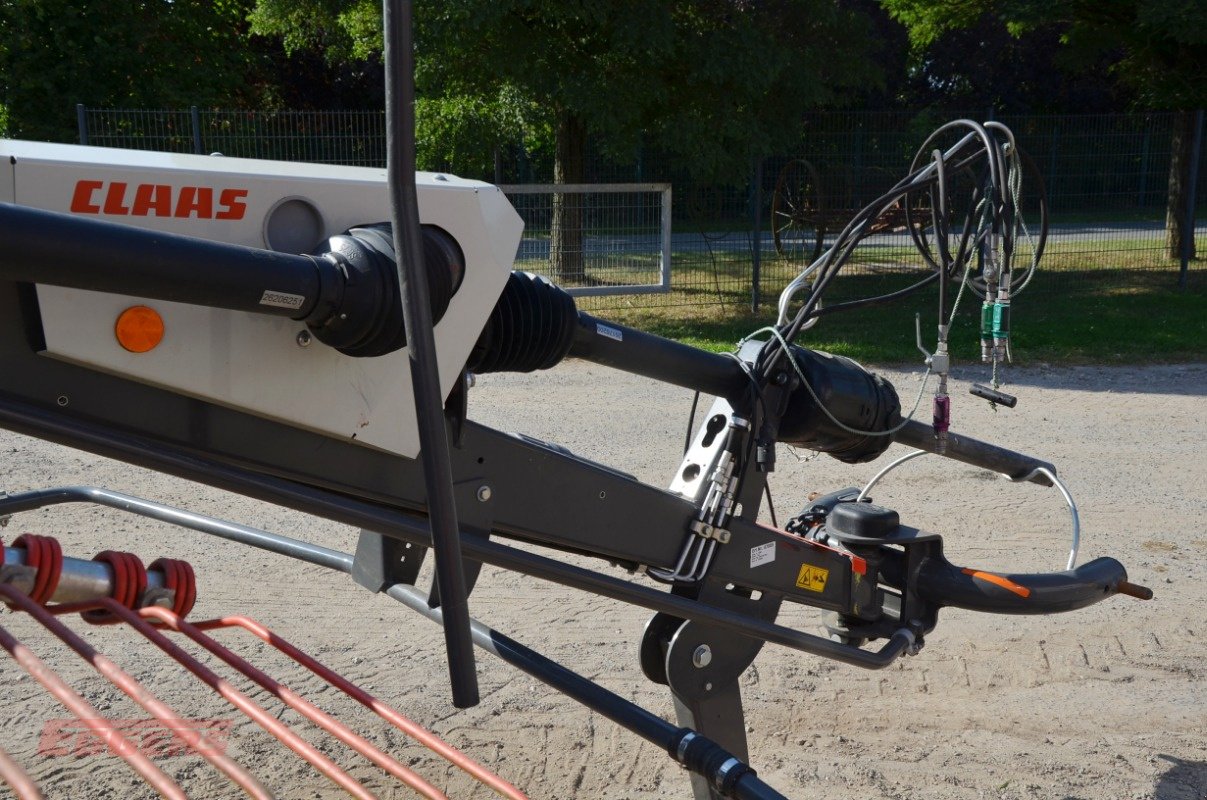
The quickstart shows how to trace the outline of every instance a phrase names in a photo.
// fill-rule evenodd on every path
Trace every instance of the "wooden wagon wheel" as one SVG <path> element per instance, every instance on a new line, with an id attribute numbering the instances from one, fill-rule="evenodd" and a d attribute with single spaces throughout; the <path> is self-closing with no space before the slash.
<path id="1" fill-rule="evenodd" d="M 1044 239 L 1038 236 L 1040 221 L 1047 216 L 1047 203 L 1043 177 L 1035 163 L 1025 151 L 1019 150 L 1023 178 L 1022 195 L 1018 199 L 1023 217 L 1029 226 L 1028 233 L 1037 240 L 1033 244 L 1025 238 L 1016 242 L 1013 287 L 1013 293 L 1018 294 L 1029 282 L 1034 266 L 1043 255 Z M 906 227 L 933 268 L 936 258 L 933 223 L 929 198 L 925 193 L 909 195 L 905 217 Z M 978 295 L 983 296 L 986 290 L 983 272 L 984 260 L 982 254 L 972 254 L 974 262 L 969 284 Z M 969 169 L 956 174 L 970 181 L 984 180 L 984 175 L 976 175 Z M 952 280 L 959 280 L 962 275 L 952 275 Z M 959 232 L 953 230 L 952 235 L 957 237 Z"/>
<path id="2" fill-rule="evenodd" d="M 816 168 L 806 159 L 795 159 L 788 162 L 779 173 L 772 199 L 771 212 L 773 241 L 777 253 L 788 261 L 812 263 L 821 255 L 824 246 L 825 226 L 820 179 Z"/>

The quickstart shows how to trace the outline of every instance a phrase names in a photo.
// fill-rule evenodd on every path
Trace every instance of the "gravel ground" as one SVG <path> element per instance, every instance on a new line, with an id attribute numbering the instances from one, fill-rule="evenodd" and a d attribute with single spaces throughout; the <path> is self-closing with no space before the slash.
<path id="1" fill-rule="evenodd" d="M 1132 580 L 1156 589 L 1152 603 L 1115 598 L 1077 613 L 1037 618 L 992 617 L 948 609 L 920 655 L 873 673 L 768 646 L 742 679 L 753 764 L 767 782 L 792 798 L 933 798 L 937 800 L 1041 798 L 1207 799 L 1207 616 L 1207 519 L 1204 423 L 1207 365 L 1051 369 L 1040 366 L 1010 372 L 1019 407 L 995 413 L 956 384 L 953 428 L 1057 463 L 1083 514 L 1082 561 L 1108 554 L 1126 563 Z M 690 798 L 687 776 L 660 752 L 485 654 L 479 658 L 482 704 L 461 712 L 450 706 L 440 629 L 333 572 L 95 507 L 61 507 L 19 515 L 5 532 L 7 542 L 24 530 L 57 536 L 68 555 L 87 557 L 104 548 L 189 559 L 199 572 L 198 618 L 246 611 L 539 798 Z M 677 467 L 690 394 L 575 361 L 544 375 L 484 377 L 471 396 L 471 416 L 490 425 L 533 434 L 662 486 Z M 877 501 L 898 509 L 904 521 L 944 534 L 951 561 L 994 570 L 1059 570 L 1068 551 L 1068 515 L 1056 491 L 1012 484 L 956 463 L 926 457 L 905 465 L 878 487 Z M 669 719 L 669 694 L 642 678 L 635 656 L 647 612 L 487 567 L 470 603 L 475 616 Z M 352 551 L 356 532 L 338 525 L 4 432 L 9 492 L 71 483 L 105 486 Z M 37 751 L 43 727 L 67 715 L 10 661 L 0 674 L 9 712 L 0 730 L 0 745 L 32 773 L 50 797 L 144 797 L 152 794 L 114 757 L 46 757 Z M 457 797 L 490 795 L 293 666 L 231 632 L 218 634 Z M 234 713 L 127 631 L 70 623 L 185 715 L 232 720 Z M 285 798 L 342 797 L 341 792 L 245 722 L 232 728 L 227 750 Z M 782 519 L 810 493 L 861 483 L 878 468 L 782 454 L 771 486 Z M 108 716 L 140 717 L 135 706 L 20 614 L 3 620 Z M 236 792 L 200 760 L 182 755 L 159 762 L 193 797 L 236 797 Z M 412 796 L 336 744 L 322 746 L 380 797 Z M 781 613 L 782 623 L 818 631 L 820 613 L 796 606 Z M 912 400 L 920 375 L 888 370 L 901 395 Z"/>

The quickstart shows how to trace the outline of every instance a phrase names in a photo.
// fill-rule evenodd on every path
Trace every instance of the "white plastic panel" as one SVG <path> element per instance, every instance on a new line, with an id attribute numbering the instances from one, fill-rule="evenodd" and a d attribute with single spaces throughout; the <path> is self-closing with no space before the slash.
<path id="1" fill-rule="evenodd" d="M 0 154 L 0 158 L 4 159 L 0 165 L 0 202 L 14 202 L 14 167 L 12 161 L 8 158 Z"/>
<path id="2" fill-rule="evenodd" d="M 302 348 L 296 340 L 304 325 L 286 319 L 39 285 L 38 291 L 48 355 L 205 399 L 301 427 L 412 457 L 419 450 L 406 350 L 378 358 L 349 358 L 316 341 Z M 389 219 L 384 171 L 210 157 L 3 142 L 16 156 L 16 203 L 65 212 L 79 199 L 79 182 L 89 206 L 103 209 L 96 218 L 263 248 L 264 216 L 285 197 L 304 197 L 319 211 L 327 237 L 353 226 Z M 523 225 L 503 195 L 492 185 L 421 173 L 419 191 L 421 220 L 447 230 L 463 248 L 467 266 L 464 282 L 435 331 L 442 388 L 448 394 L 507 279 Z M 108 208 L 132 210 L 137 184 L 169 186 L 177 203 L 183 187 L 210 188 L 216 201 L 226 189 L 247 190 L 239 199 L 247 205 L 242 218 L 225 220 L 159 216 L 144 202 L 145 216 L 103 214 L 110 185 L 127 184 Z M 136 303 L 153 307 L 165 318 L 165 341 L 147 354 L 128 353 L 116 342 L 113 326 L 119 312 Z"/>

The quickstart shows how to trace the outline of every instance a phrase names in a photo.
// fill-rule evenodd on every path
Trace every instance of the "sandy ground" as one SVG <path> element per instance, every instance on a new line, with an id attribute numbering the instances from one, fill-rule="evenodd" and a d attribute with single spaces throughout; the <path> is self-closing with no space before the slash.
<path id="1" fill-rule="evenodd" d="M 1059 466 L 1083 513 L 1083 560 L 1111 554 L 1158 594 L 1150 604 L 1117 597 L 1083 611 L 1047 618 L 1007 618 L 946 610 L 922 654 L 873 673 L 768 646 L 742 680 L 753 764 L 770 784 L 792 798 L 1064 799 L 1133 798 L 1207 799 L 1207 590 L 1207 451 L 1204 434 L 1207 365 L 1126 368 L 1020 369 L 1009 376 L 1020 407 L 995 413 L 956 384 L 955 429 L 1047 458 Z M 687 776 L 661 752 L 487 655 L 479 656 L 482 703 L 464 712 L 450 707 L 440 630 L 382 596 L 371 596 L 340 574 L 104 509 L 62 507 L 20 515 L 4 532 L 6 542 L 25 530 L 59 537 L 67 554 L 85 557 L 105 548 L 190 559 L 201 575 L 197 618 L 246 611 L 400 708 L 538 798 L 690 798 Z M 678 464 L 689 394 L 584 364 L 572 362 L 544 375 L 484 377 L 471 397 L 471 416 L 504 429 L 525 431 L 664 486 Z M 905 465 L 878 489 L 877 501 L 898 509 L 905 521 L 942 533 L 952 561 L 993 569 L 1048 570 L 1062 567 L 1069 539 L 1068 515 L 1056 491 L 1002 481 L 956 463 L 927 457 Z M 635 654 L 647 612 L 488 567 L 470 601 L 475 616 L 670 719 L 668 693 L 642 678 Z M 98 484 L 351 551 L 355 536 L 348 528 L 10 434 L 1 434 L 9 492 L 65 484 Z M 0 674 L 7 709 L 0 744 L 31 772 L 51 797 L 144 797 L 152 794 L 114 757 L 45 757 L 37 752 L 43 726 L 67 715 L 6 658 Z M 219 634 L 459 798 L 490 795 L 292 666 L 234 633 Z M 236 714 L 126 631 L 71 623 L 186 715 L 231 720 Z M 343 795 L 250 724 L 235 723 L 228 750 L 285 798 L 325 798 Z M 781 522 L 812 492 L 861 483 L 877 466 L 850 467 L 826 458 L 799 460 L 784 452 L 772 482 Z M 108 716 L 140 717 L 136 707 L 21 615 L 5 615 L 2 623 L 44 656 Z M 236 797 L 235 791 L 199 759 L 181 756 L 160 762 L 193 797 Z M 337 744 L 322 746 L 382 797 L 413 796 Z M 817 631 L 820 613 L 792 606 L 780 622 Z M 889 371 L 903 397 L 917 392 L 918 374 Z"/>

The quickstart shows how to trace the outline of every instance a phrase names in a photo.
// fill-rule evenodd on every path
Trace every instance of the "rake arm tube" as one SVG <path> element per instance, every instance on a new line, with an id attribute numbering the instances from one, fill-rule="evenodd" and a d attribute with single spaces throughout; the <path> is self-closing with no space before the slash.
<path id="1" fill-rule="evenodd" d="M 317 313 L 320 317 L 338 305 L 341 288 L 334 265 L 320 259 L 210 241 L 9 204 L 0 204 L 0 273 L 6 279 L 119 294 L 305 320 Z"/>
<path id="2" fill-rule="evenodd" d="M 1035 471 L 1042 468 L 1055 472 L 1056 468 L 1047 462 L 966 436 L 949 431 L 944 456 L 968 464 L 1003 474 L 1017 480 L 1022 479 L 1045 486 L 1052 486 L 1051 480 Z M 937 442 L 931 425 L 917 420 L 912 420 L 893 435 L 893 441 L 932 453 L 936 450 Z"/>
<path id="3" fill-rule="evenodd" d="M 476 620 L 471 620 L 471 632 L 474 644 L 668 752 L 680 765 L 709 779 L 723 796 L 737 800 L 784 800 L 784 796 L 763 782 L 746 764 L 706 738 L 688 729 L 677 727 L 645 709 L 623 698 L 520 643 Z M 411 586 L 395 584 L 386 590 L 386 594 L 433 621 L 443 624 L 443 611 L 429 605 L 425 594 Z"/>
<path id="4" fill-rule="evenodd" d="M 749 388 L 749 380 L 736 358 L 712 353 L 678 342 L 612 322 L 600 320 L 580 310 L 570 356 L 703 393 L 724 398 L 735 404 Z"/>

